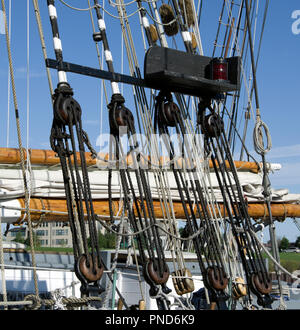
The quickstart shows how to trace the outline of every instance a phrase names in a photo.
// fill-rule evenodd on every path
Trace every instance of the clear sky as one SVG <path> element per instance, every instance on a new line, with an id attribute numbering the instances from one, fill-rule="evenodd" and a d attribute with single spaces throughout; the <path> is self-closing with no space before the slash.
<path id="1" fill-rule="evenodd" d="M 282 171 L 270 176 L 272 185 L 275 189 L 286 188 L 292 193 L 300 193 L 300 146 L 299 131 L 300 119 L 299 98 L 300 92 L 299 87 L 300 67 L 299 63 L 300 47 L 300 17 L 300 5 L 299 0 L 277 0 L 270 3 L 257 75 L 258 79 L 260 106 L 263 121 L 268 125 L 271 133 L 273 147 L 267 156 L 267 161 L 282 164 Z M 49 148 L 49 136 L 52 120 L 52 110 L 49 91 L 35 17 L 31 1 L 29 1 L 30 8 L 29 23 L 30 29 L 29 52 L 29 87 L 27 82 L 27 0 L 12 1 L 12 10 L 11 39 L 17 96 L 21 120 L 24 146 L 26 146 L 27 127 L 26 119 L 29 115 L 29 148 Z M 89 13 L 74 11 L 65 7 L 57 0 L 56 4 L 64 57 L 66 61 L 99 68 L 93 39 Z M 81 105 L 83 112 L 83 124 L 94 146 L 101 130 L 107 133 L 108 127 L 106 106 L 101 107 L 101 84 L 99 80 L 68 73 L 68 79 L 74 90 L 75 97 Z M 8 126 L 8 92 L 7 88 L 8 74 L 8 66 L 5 36 L 0 33 L 0 85 L 1 89 L 0 106 L 0 147 L 17 147 L 16 133 L 12 99 L 10 94 L 10 118 Z M 210 56 L 216 33 L 217 25 L 223 0 L 204 0 L 200 30 L 203 43 L 204 55 Z M 121 61 L 122 55 L 120 25 L 116 19 L 105 14 L 108 36 L 116 71 L 128 73 L 128 69 Z M 48 56 L 54 59 L 52 37 L 46 1 L 40 1 L 40 6 Z M 300 233 L 290 219 L 277 226 L 277 236 L 286 236 L 293 242 Z M 131 90 L 125 86 L 126 106 L 133 106 L 133 101 Z M 66 0 L 76 7 L 87 8 L 87 0 Z M 251 132 L 253 125 L 252 119 L 248 141 L 249 150 L 253 150 Z M 117 15 L 116 8 L 109 7 L 107 0 L 104 5 L 112 14 Z M 260 13 L 264 10 L 265 0 L 259 0 Z M 55 87 L 57 83 L 56 72 L 52 70 L 52 79 Z M 135 4 L 128 6 L 128 13 L 133 13 L 136 9 Z M 134 36 L 140 35 L 140 29 L 138 24 L 133 32 Z M 138 51 L 139 55 L 144 54 L 142 45 Z M 9 7 L 9 1 L 5 0 L 7 12 Z M 136 15 L 129 20 L 136 20 Z M 28 86 L 29 90 L 29 100 L 27 96 Z M 107 84 L 110 98 L 111 92 Z M 138 64 L 142 67 L 142 61 Z"/>

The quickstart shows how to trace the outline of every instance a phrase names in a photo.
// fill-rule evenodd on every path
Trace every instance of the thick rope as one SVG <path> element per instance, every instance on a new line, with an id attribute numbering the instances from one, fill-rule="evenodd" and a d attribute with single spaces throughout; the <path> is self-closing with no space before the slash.
<path id="1" fill-rule="evenodd" d="M 4 260 L 3 243 L 3 239 L 2 230 L 1 228 L 0 235 L 0 253 L 1 271 L 2 289 L 3 299 L 4 303 L 7 302 L 7 298 L 6 283 L 5 273 Z M 2 227 L 1 214 L 0 216 L 0 228 Z M 3 305 L 5 306 L 4 309 L 7 309 L 7 305 Z"/>
<path id="2" fill-rule="evenodd" d="M 27 183 L 27 178 L 25 164 L 24 150 L 22 144 L 19 113 L 16 92 L 14 76 L 11 49 L 8 29 L 7 22 L 5 5 L 5 1 L 1 0 L 4 20 L 6 39 L 7 48 L 9 64 L 12 91 L 13 93 L 13 99 L 14 103 L 17 132 L 19 148 L 21 161 L 21 166 L 22 170 L 24 187 L 25 195 L 25 205 L 29 230 L 30 242 L 31 249 L 32 263 L 34 267 L 36 266 L 34 246 L 32 228 L 31 217 L 29 209 L 29 193 Z M 34 277 L 34 282 L 36 295 L 38 296 L 38 286 L 36 270 L 34 269 L 33 273 Z"/>
<path id="3" fill-rule="evenodd" d="M 35 295 L 27 295 L 23 301 L 10 302 L 11 305 L 23 305 L 27 306 L 26 309 L 32 309 L 36 310 L 41 308 L 43 305 L 46 306 L 51 307 L 56 306 L 57 302 L 57 299 L 41 299 L 37 300 Z M 102 299 L 99 297 L 90 296 L 92 297 L 77 298 L 75 297 L 62 297 L 59 299 L 60 303 L 66 306 L 67 307 L 78 307 L 80 306 L 89 304 L 91 302 L 100 302 Z"/>

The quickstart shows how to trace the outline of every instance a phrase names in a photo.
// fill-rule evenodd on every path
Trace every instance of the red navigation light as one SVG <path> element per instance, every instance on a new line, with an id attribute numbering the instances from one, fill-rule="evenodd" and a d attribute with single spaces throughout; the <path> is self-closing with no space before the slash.
<path id="1" fill-rule="evenodd" d="M 228 65 L 227 61 L 222 58 L 214 58 L 212 61 L 212 79 L 218 81 L 228 81 Z"/>

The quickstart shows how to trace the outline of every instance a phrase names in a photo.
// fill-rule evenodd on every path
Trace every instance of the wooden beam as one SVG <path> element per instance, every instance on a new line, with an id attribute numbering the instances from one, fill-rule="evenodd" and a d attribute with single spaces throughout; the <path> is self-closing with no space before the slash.
<path id="1" fill-rule="evenodd" d="M 30 201 L 31 217 L 32 221 L 36 222 L 39 221 L 68 221 L 66 200 L 62 199 L 38 198 L 31 198 Z M 280 220 L 290 217 L 300 218 L 300 204 L 271 203 L 272 218 Z M 248 203 L 248 212 L 250 217 L 254 219 L 263 219 L 267 220 L 269 216 L 267 205 L 263 203 Z M 108 200 L 94 200 L 93 204 L 95 212 L 97 215 L 107 218 L 109 221 L 109 205 Z M 173 208 L 176 219 L 185 219 L 185 216 L 181 202 L 177 201 L 173 201 Z M 153 203 L 155 215 L 157 219 L 163 219 L 164 206 L 163 209 L 159 200 L 154 200 Z M 113 200 L 113 207 L 116 216 L 118 210 L 123 208 L 119 200 Z M 219 207 L 222 216 L 226 216 L 227 214 L 224 209 L 224 205 L 220 202 Z M 25 208 L 25 200 L 23 199 L 18 199 L 21 208 Z M 43 212 L 40 210 L 51 211 L 51 213 L 46 213 L 42 216 Z M 24 212 L 23 210 L 19 221 L 23 220 Z M 196 213 L 196 208 L 194 210 Z"/>
<path id="2" fill-rule="evenodd" d="M 36 165 L 40 165 L 51 166 L 60 164 L 60 159 L 57 157 L 55 152 L 51 150 L 35 149 L 29 149 L 30 160 L 31 164 Z M 0 164 L 17 164 L 21 162 L 20 153 L 19 149 L 15 148 L 0 148 Z M 85 154 L 87 166 L 97 165 L 102 166 L 106 166 L 109 164 L 106 162 L 109 158 L 109 155 L 106 153 L 98 153 L 98 159 L 92 158 L 91 153 L 87 152 Z M 238 171 L 250 171 L 256 173 L 260 171 L 260 166 L 257 162 L 234 161 L 236 167 Z M 154 161 L 154 165 L 157 166 L 158 164 L 162 165 L 170 163 L 168 157 L 160 157 L 159 161 Z M 132 165 L 133 161 L 130 155 L 126 159 L 128 166 Z M 178 166 L 182 166 L 182 158 L 177 161 Z M 81 154 L 77 153 L 76 158 L 79 163 L 80 161 L 80 155 Z M 228 169 L 230 168 L 228 161 L 225 161 L 225 164 Z M 211 161 L 209 161 L 209 167 L 213 169 L 213 165 Z M 25 152 L 25 161 L 27 158 L 27 154 Z M 151 169 L 151 164 L 149 166 Z"/>

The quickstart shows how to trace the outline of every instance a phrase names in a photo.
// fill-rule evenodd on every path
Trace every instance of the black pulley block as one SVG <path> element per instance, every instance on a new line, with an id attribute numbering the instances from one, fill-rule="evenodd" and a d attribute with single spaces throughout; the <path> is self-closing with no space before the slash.
<path id="1" fill-rule="evenodd" d="M 206 116 L 205 116 L 203 121 L 201 131 L 202 129 L 202 133 L 209 137 L 218 137 L 224 129 L 224 124 L 222 119 L 216 114 L 210 114 Z"/>
<path id="2" fill-rule="evenodd" d="M 80 119 L 82 111 L 80 106 L 78 102 L 73 98 L 73 91 L 67 83 L 62 85 L 58 85 L 58 87 L 55 91 L 54 97 L 54 103 L 53 107 L 54 113 L 54 118 L 59 122 L 64 125 L 69 124 L 71 118 L 71 122 L 74 126 L 75 122 Z"/>
<path id="3" fill-rule="evenodd" d="M 129 109 L 122 105 L 118 105 L 116 108 L 112 109 L 109 113 L 110 129 L 113 134 L 117 134 L 121 133 L 120 128 L 121 127 L 128 127 L 129 129 L 134 127 L 134 118 L 132 113 Z"/>
<path id="4" fill-rule="evenodd" d="M 169 102 L 163 102 L 161 105 L 159 113 L 159 120 L 164 124 L 171 127 L 175 127 L 176 125 L 176 113 L 177 115 L 180 111 L 177 105 L 172 101 L 167 101 Z"/>

